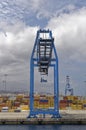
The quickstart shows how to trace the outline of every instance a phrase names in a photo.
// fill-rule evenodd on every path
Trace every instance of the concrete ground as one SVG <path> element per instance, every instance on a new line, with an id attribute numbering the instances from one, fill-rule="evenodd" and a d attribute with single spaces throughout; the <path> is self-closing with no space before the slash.
<path id="1" fill-rule="evenodd" d="M 80 119 L 78 118 L 82 119 L 86 119 L 86 110 L 60 110 L 60 114 L 62 118 L 67 119 L 74 119 L 72 118 L 76 119 Z M 0 119 L 26 119 L 29 114 L 29 111 L 25 111 L 21 112 L 0 112 Z M 49 116 L 48 115 L 48 117 L 49 117 Z"/>
<path id="2" fill-rule="evenodd" d="M 28 111 L 23 111 L 25 112 L 0 112 L 0 119 L 23 119 L 27 118 L 27 117 L 29 113 Z"/>
<path id="3" fill-rule="evenodd" d="M 60 114 L 63 118 L 68 119 L 68 118 L 71 119 L 86 119 L 86 110 L 60 110 Z"/>

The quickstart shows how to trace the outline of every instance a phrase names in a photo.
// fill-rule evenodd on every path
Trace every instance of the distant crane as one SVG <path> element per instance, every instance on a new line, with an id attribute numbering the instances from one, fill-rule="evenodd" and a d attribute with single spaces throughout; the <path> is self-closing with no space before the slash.
<path id="1" fill-rule="evenodd" d="M 69 94 L 69 95 L 73 95 L 73 88 L 71 88 L 70 84 L 70 80 L 69 76 L 66 76 L 66 85 L 65 92 L 65 96 Z"/>

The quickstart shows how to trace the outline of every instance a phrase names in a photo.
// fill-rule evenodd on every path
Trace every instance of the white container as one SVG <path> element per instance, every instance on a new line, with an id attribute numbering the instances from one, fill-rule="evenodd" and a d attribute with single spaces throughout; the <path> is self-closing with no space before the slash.
<path id="1" fill-rule="evenodd" d="M 8 107 L 2 107 L 1 113 L 2 112 L 8 112 Z"/>

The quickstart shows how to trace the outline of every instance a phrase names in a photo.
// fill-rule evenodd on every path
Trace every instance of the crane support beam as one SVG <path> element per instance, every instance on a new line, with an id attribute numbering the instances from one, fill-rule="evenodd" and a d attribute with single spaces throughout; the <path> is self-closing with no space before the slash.
<path id="1" fill-rule="evenodd" d="M 28 118 L 35 117 L 37 117 L 37 115 L 41 114 L 45 117 L 46 114 L 49 114 L 53 116 L 51 117 L 58 118 L 60 117 L 59 110 L 59 91 L 58 74 L 58 58 L 56 50 L 54 43 L 54 38 L 52 36 L 52 32 L 49 30 L 39 30 L 38 29 L 37 34 L 34 46 L 32 52 L 30 62 L 30 114 L 29 112 Z M 38 68 L 38 73 L 39 71 L 40 75 L 47 75 L 48 77 L 49 68 L 52 67 L 54 71 L 53 75 L 54 79 L 54 87 L 53 85 L 54 91 L 54 108 L 52 109 L 44 109 L 46 110 L 40 109 L 35 109 L 34 106 L 34 75 L 35 67 Z"/>

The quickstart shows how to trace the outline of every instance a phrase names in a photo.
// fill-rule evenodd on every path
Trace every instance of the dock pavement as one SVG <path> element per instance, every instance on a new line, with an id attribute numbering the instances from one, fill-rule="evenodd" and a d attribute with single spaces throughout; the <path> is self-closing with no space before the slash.
<path id="1" fill-rule="evenodd" d="M 43 119 L 41 115 L 37 118 L 31 118 L 29 119 L 27 118 L 29 114 L 29 111 L 15 112 L 0 112 L 0 124 L 35 124 L 33 125 L 38 124 L 81 124 L 79 125 L 84 124 L 86 125 L 86 110 L 76 110 L 78 111 L 74 110 L 60 110 L 60 112 L 61 118 L 55 118 L 55 119 L 50 117 L 50 115 L 48 115 L 44 118 Z"/>

